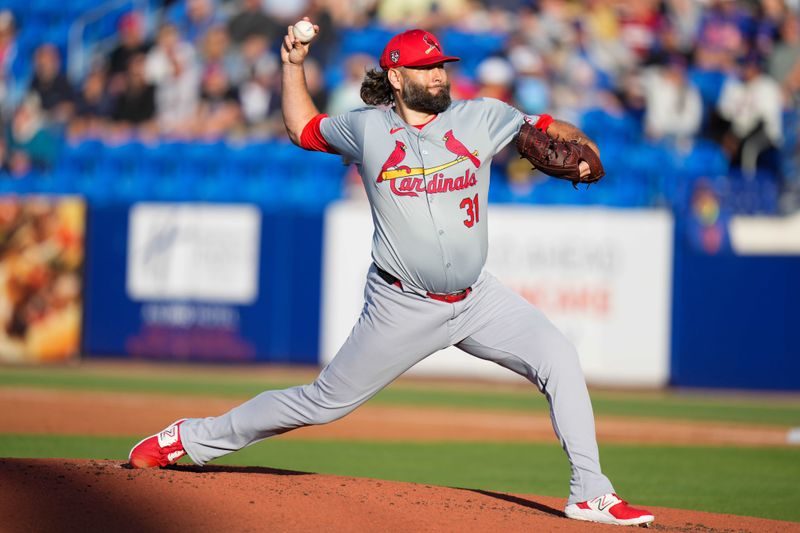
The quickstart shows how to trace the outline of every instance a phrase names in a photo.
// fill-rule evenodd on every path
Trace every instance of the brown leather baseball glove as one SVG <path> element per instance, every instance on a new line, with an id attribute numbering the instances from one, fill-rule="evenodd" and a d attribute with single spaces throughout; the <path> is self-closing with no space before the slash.
<path id="1" fill-rule="evenodd" d="M 527 123 L 523 123 L 517 138 L 517 148 L 522 157 L 526 159 L 537 169 L 550 176 L 571 181 L 574 187 L 579 183 L 594 183 L 600 180 L 605 174 L 600 158 L 592 148 L 576 141 L 563 141 L 554 139 L 544 132 Z M 590 169 L 590 174 L 582 178 L 580 174 L 579 165 L 581 161 L 586 161 Z"/>

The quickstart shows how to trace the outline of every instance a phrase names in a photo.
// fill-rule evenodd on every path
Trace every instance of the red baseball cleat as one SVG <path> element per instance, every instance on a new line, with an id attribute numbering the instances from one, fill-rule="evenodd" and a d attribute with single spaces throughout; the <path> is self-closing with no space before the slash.
<path id="1" fill-rule="evenodd" d="M 182 445 L 180 437 L 180 425 L 187 419 L 179 419 L 160 432 L 144 439 L 135 445 L 129 453 L 129 464 L 134 468 L 149 468 L 162 467 L 176 463 L 186 453 Z"/>
<path id="2" fill-rule="evenodd" d="M 646 526 L 654 521 L 655 517 L 648 511 L 631 507 L 614 493 L 609 493 L 594 499 L 566 506 L 565 513 L 568 518 L 601 523 L 621 525 L 641 525 Z"/>

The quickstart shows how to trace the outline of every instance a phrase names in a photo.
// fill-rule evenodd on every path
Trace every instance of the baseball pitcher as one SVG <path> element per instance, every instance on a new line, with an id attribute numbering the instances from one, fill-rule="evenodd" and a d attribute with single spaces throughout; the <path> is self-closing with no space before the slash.
<path id="1" fill-rule="evenodd" d="M 564 514 L 569 518 L 622 525 L 647 524 L 655 520 L 651 512 L 633 508 L 617 496 L 608 478 L 601 472 L 592 408 L 575 348 L 538 309 L 507 288 L 483 268 L 487 255 L 487 201 L 492 157 L 513 140 L 535 166 L 576 183 L 597 181 L 603 174 L 596 146 L 576 127 L 546 115 L 528 116 L 498 100 L 451 101 L 446 64 L 460 59 L 445 54 L 436 36 L 419 29 L 400 33 L 389 41 L 380 57 L 380 69 L 367 72 L 360 92 L 366 107 L 331 118 L 317 111 L 307 90 L 303 65 L 310 45 L 299 42 L 289 27 L 282 46 L 282 110 L 290 140 L 305 149 L 329 152 L 357 165 L 369 200 L 373 221 L 372 266 L 367 275 L 363 310 L 347 341 L 313 383 L 279 391 L 266 391 L 220 417 L 179 420 L 161 432 L 141 441 L 130 451 L 130 464 L 139 468 L 167 466 L 187 454 L 198 466 L 258 441 L 304 426 L 328 423 L 347 415 L 421 360 L 452 344 L 470 355 L 489 360 L 525 377 L 548 398 L 554 430 L 571 464 L 570 494 Z"/>

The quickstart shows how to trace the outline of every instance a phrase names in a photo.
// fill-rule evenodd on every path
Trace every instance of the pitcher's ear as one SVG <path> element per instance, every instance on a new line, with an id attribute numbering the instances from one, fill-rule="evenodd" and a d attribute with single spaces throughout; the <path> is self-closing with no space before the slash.
<path id="1" fill-rule="evenodd" d="M 392 68 L 387 71 L 387 77 L 390 85 L 396 90 L 400 90 L 402 86 L 402 75 L 399 70 L 400 69 Z"/>

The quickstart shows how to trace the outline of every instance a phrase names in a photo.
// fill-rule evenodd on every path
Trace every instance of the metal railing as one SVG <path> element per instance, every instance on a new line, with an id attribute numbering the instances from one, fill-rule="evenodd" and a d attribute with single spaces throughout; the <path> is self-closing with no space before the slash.
<path id="1" fill-rule="evenodd" d="M 68 50 L 67 73 L 70 80 L 73 84 L 79 83 L 87 73 L 91 65 L 91 59 L 100 51 L 108 51 L 115 41 L 115 34 L 91 43 L 84 43 L 84 35 L 87 27 L 102 20 L 103 18 L 120 9 L 129 6 L 135 11 L 143 15 L 147 29 L 151 26 L 152 13 L 149 0 L 112 0 L 88 11 L 77 19 L 70 27 L 68 38 Z"/>

